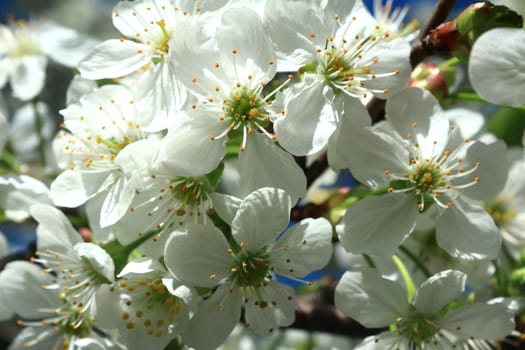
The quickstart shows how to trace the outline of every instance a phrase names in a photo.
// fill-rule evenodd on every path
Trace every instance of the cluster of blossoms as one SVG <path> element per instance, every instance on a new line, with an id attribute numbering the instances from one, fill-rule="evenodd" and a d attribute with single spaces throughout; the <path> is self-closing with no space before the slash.
<path id="1" fill-rule="evenodd" d="M 28 261 L 12 261 L 0 273 L 0 320 L 16 319 L 23 328 L 8 349 L 213 349 L 221 346 L 241 322 L 248 333 L 271 336 L 294 324 L 302 295 L 322 288 L 310 273 L 337 265 L 333 308 L 369 328 L 383 328 L 382 332 L 359 341 L 355 349 L 486 349 L 513 332 L 525 292 L 525 202 L 524 155 L 508 151 L 505 142 L 475 129 L 473 121 L 484 117 L 465 109 L 445 110 L 433 94 L 424 72 L 412 73 L 411 53 L 417 45 L 417 23 L 402 24 L 408 8 L 392 9 L 392 1 L 374 1 L 374 16 L 360 0 L 287 1 L 209 0 L 139 0 L 118 2 L 111 17 L 122 37 L 99 42 L 47 21 L 15 22 L 0 27 L 0 87 L 9 81 L 12 97 L 22 101 L 34 100 L 11 117 L 0 107 L 0 219 L 8 221 L 36 220 L 36 250 Z M 505 8 L 507 17 L 521 22 L 507 28 L 487 28 L 474 39 L 457 38 L 467 54 L 470 83 L 478 100 L 513 107 L 522 113 L 525 102 L 524 32 L 521 17 Z M 45 84 L 47 57 L 79 71 L 69 85 L 60 131 L 54 134 L 47 107 L 38 98 Z M 327 177 L 349 171 L 357 185 L 350 191 L 335 191 L 322 203 L 323 213 L 311 215 L 313 203 L 312 167 L 325 160 Z M 27 134 L 31 146 L 17 153 L 16 129 Z M 369 112 L 378 101 L 384 102 L 384 119 Z M 353 261 L 347 272 L 337 255 L 337 248 Z M 30 176 L 36 157 L 41 160 L 40 179 Z M 511 43 L 500 50 L 490 44 L 497 39 Z M 0 231 L 0 258 L 8 252 Z M 508 80 L 509 94 L 500 94 L 502 82 Z M 492 277 L 499 281 L 490 294 L 488 280 Z M 461 32 L 467 24 L 455 24 Z"/>

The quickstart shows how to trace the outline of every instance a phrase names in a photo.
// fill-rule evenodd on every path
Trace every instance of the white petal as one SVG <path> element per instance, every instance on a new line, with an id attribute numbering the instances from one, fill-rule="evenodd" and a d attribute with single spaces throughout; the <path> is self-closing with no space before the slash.
<path id="1" fill-rule="evenodd" d="M 503 338 L 511 333 L 514 329 L 514 314 L 504 304 L 489 304 L 478 303 L 470 305 L 448 312 L 441 321 L 440 326 L 445 329 L 458 335 L 465 339 L 472 337 L 479 339 L 495 340 Z"/>
<path id="2" fill-rule="evenodd" d="M 84 95 L 92 93 L 98 86 L 96 82 L 88 79 L 83 78 L 78 74 L 73 77 L 68 88 L 66 95 L 66 105 L 76 104 L 80 104 L 80 98 Z"/>
<path id="3" fill-rule="evenodd" d="M 218 44 L 218 48 L 225 54 L 230 55 L 234 48 L 237 52 L 235 59 L 235 64 L 240 70 L 253 75 L 253 80 L 257 82 L 263 81 L 266 82 L 274 77 L 277 65 L 268 63 L 276 61 L 272 46 L 263 27 L 260 19 L 256 12 L 247 7 L 245 8 L 231 8 L 223 14 L 221 24 L 217 30 L 216 37 Z M 241 75 L 239 79 L 243 80 L 247 79 Z"/>
<path id="4" fill-rule="evenodd" d="M 488 31 L 482 35 L 475 41 L 470 55 L 469 64 L 469 76 L 473 87 L 476 92 L 487 101 L 492 103 L 513 106 L 518 106 L 525 105 L 525 91 L 523 87 L 525 84 L 525 63 L 523 59 L 525 55 L 525 31 L 520 28 L 497 28 Z M 500 88 L 504 85 L 504 91 Z M 498 46 L 493 44 L 498 42 Z"/>
<path id="5" fill-rule="evenodd" d="M 224 156 L 225 150 L 225 145 L 222 139 L 211 141 L 210 136 L 219 134 L 221 125 L 207 116 L 202 115 L 203 118 L 196 118 L 195 122 L 192 121 L 177 129 L 170 129 L 161 146 L 157 158 L 162 168 L 180 176 L 199 176 L 209 173 L 217 167 Z"/>
<path id="6" fill-rule="evenodd" d="M 368 114 L 361 113 L 357 113 L 348 117 L 344 115 L 341 126 L 330 141 L 328 152 L 330 165 L 336 169 L 349 168 L 353 176 L 361 182 L 374 187 L 387 185 L 390 179 L 385 173 L 387 171 L 404 176 L 408 172 L 409 157 L 409 153 L 403 146 L 399 139 L 390 134 L 376 128 L 365 127 L 366 123 L 370 123 L 369 118 L 367 122 Z M 368 147 L 372 143 L 375 147 Z"/>
<path id="7" fill-rule="evenodd" d="M 13 95 L 19 99 L 26 101 L 32 99 L 40 93 L 45 83 L 45 71 L 47 63 L 47 60 L 45 56 L 24 56 L 13 61 L 13 65 L 10 77 L 10 83 L 13 91 Z"/>
<path id="8" fill-rule="evenodd" d="M 451 181 L 452 187 L 471 182 L 474 177 L 479 177 L 479 182 L 476 184 L 461 190 L 462 194 L 477 200 L 489 200 L 493 198 L 504 188 L 508 175 L 508 164 L 506 156 L 506 146 L 503 141 L 499 140 L 489 144 L 478 142 L 474 142 L 467 150 L 463 158 L 462 166 L 466 169 L 470 169 L 475 167 L 477 162 L 480 163 L 478 168 L 470 175 Z"/>
<path id="9" fill-rule="evenodd" d="M 285 96 L 285 107 L 286 115 L 275 122 L 274 127 L 279 142 L 286 150 L 295 155 L 310 155 L 317 152 L 327 145 L 328 140 L 336 128 L 339 118 L 337 114 L 339 105 L 333 106 L 334 95 L 332 89 L 324 83 L 322 79 L 316 75 L 306 75 L 304 80 L 292 86 L 284 92 Z"/>
<path id="10" fill-rule="evenodd" d="M 20 222 L 28 218 L 30 206 L 37 203 L 52 204 L 49 191 L 46 185 L 40 181 L 32 177 L 25 175 L 20 175 L 14 176 L 8 175 L 0 176 L 0 205 L 5 211 L 6 216 L 11 220 L 18 222 Z"/>
<path id="11" fill-rule="evenodd" d="M 265 6 L 264 23 L 272 40 L 276 45 L 277 51 L 294 63 L 297 67 L 312 61 L 316 58 L 316 46 L 321 47 L 325 47 L 325 40 L 335 32 L 335 21 L 325 21 L 323 14 L 319 7 L 312 2 L 303 1 L 285 2 L 277 0 L 268 0 Z M 314 32 L 316 37 L 312 38 L 309 35 Z M 332 17 L 335 13 L 325 14 Z M 308 21 L 303 20 L 308 17 Z"/>
<path id="12" fill-rule="evenodd" d="M 172 2 L 168 0 L 141 0 L 139 1 L 128 2 L 124 1 L 120 2 L 114 7 L 112 16 L 113 24 L 124 36 L 137 38 L 144 42 L 148 40 L 153 42 L 164 39 L 165 36 L 161 28 L 156 22 L 163 21 L 167 32 L 171 32 L 175 29 L 176 23 L 176 13 L 181 11 L 176 11 Z M 140 32 L 140 36 L 135 35 Z"/>
<path id="13" fill-rule="evenodd" d="M 49 23 L 39 34 L 40 47 L 43 52 L 54 60 L 69 67 L 75 67 L 82 58 L 97 44 L 96 40 L 85 35 L 80 34 L 73 30 L 72 29 Z"/>
<path id="14" fill-rule="evenodd" d="M 190 321 L 182 336 L 184 343 L 197 349 L 214 349 L 221 345 L 239 321 L 241 313 L 241 294 L 239 290 L 234 288 L 230 294 L 227 286 L 220 286 L 211 297 L 203 302 L 195 316 Z"/>
<path id="15" fill-rule="evenodd" d="M 238 210 L 232 222 L 232 234 L 238 244 L 242 242 L 246 245 L 246 249 L 255 251 L 272 242 L 278 235 L 282 231 L 288 226 L 291 207 L 290 197 L 283 190 L 274 188 L 261 188 L 245 197 Z"/>
<path id="16" fill-rule="evenodd" d="M 430 316 L 436 315 L 441 308 L 451 302 L 459 298 L 462 292 L 464 291 L 467 275 L 459 271 L 451 270 L 445 270 L 447 271 L 442 271 L 430 277 L 418 287 L 412 301 L 417 310 L 425 315 Z"/>
<path id="17" fill-rule="evenodd" d="M 397 332 L 393 332 L 385 331 L 378 335 L 370 336 L 366 338 L 359 344 L 353 350 L 391 350 L 406 349 L 410 349 L 409 337 L 400 336 Z"/>
<path id="18" fill-rule="evenodd" d="M 404 40 L 393 40 L 389 41 L 383 41 L 374 47 L 374 52 L 368 54 L 368 58 L 377 57 L 377 63 L 371 66 L 370 74 L 376 74 L 378 78 L 366 80 L 365 90 L 379 90 L 378 92 L 374 91 L 373 94 L 380 98 L 391 98 L 398 92 L 407 87 L 412 69 L 409 62 L 410 48 L 408 41 Z M 389 74 L 382 78 L 381 74 Z M 400 72 L 396 74 L 391 74 L 396 71 Z M 389 91 L 385 94 L 383 91 Z M 369 28 L 373 25 L 369 24 Z M 352 22 L 351 26 L 355 25 Z"/>
<path id="19" fill-rule="evenodd" d="M 38 348 L 43 349 L 52 349 L 56 344 L 62 340 L 60 333 L 56 332 L 51 329 L 51 326 L 48 326 L 43 329 L 40 327 L 26 327 L 20 331 L 20 332 L 13 341 L 8 350 L 22 350 L 27 349 L 27 342 L 35 341 L 35 338 L 39 337 L 42 339 L 37 344 Z M 45 330 L 49 336 L 43 337 L 42 335 Z"/>
<path id="20" fill-rule="evenodd" d="M 114 264 L 112 259 L 110 255 L 103 249 L 96 244 L 88 243 L 79 243 L 74 246 L 74 249 L 78 256 L 89 261 L 92 268 L 99 274 L 105 277 L 108 281 L 112 282 L 115 280 L 114 273 Z"/>
<path id="21" fill-rule="evenodd" d="M 283 233 L 282 237 L 275 243 L 271 249 L 270 254 L 271 263 L 275 268 L 275 272 L 279 274 L 297 277 L 302 277 L 310 272 L 324 267 L 328 262 L 332 254 L 332 226 L 329 221 L 323 218 L 314 219 L 308 218 L 299 222 Z"/>
<path id="22" fill-rule="evenodd" d="M 55 133 L 56 123 L 56 116 L 53 114 L 45 103 L 39 102 L 35 105 L 31 103 L 26 104 L 15 112 L 10 124 L 10 144 L 19 161 L 29 161 L 35 159 L 40 142 L 40 136 L 41 135 L 46 141 L 52 139 Z M 38 133 L 35 127 L 35 119 L 37 116 L 41 122 L 40 135 Z M 35 111 L 38 111 L 38 115 L 36 115 Z M 24 134 L 24 138 L 19 136 Z"/>
<path id="23" fill-rule="evenodd" d="M 335 171 L 341 170 L 349 167 L 346 155 L 353 152 L 351 146 L 346 143 L 352 139 L 348 134 L 354 130 L 354 128 L 359 130 L 371 125 L 371 119 L 364 105 L 357 99 L 346 96 L 341 96 L 342 103 L 342 114 L 341 119 L 337 128 L 330 138 L 328 146 L 328 160 L 331 168 Z"/>
<path id="24" fill-rule="evenodd" d="M 493 259 L 497 257 L 499 253 L 501 245 L 501 235 L 493 220 L 487 212 L 482 208 L 471 205 L 459 199 L 452 202 L 452 207 L 445 209 L 441 215 L 436 218 L 436 237 L 438 245 L 445 250 L 451 255 L 455 257 L 468 260 Z"/>
<path id="25" fill-rule="evenodd" d="M 40 267 L 31 263 L 23 261 L 15 261 L 6 265 L 5 269 L 0 274 L 0 289 L 2 289 L 2 302 L 10 304 L 12 308 L 17 314 L 26 319 L 42 319 L 42 314 L 38 312 L 38 308 L 54 308 L 60 306 L 61 302 L 57 296 L 57 290 L 43 289 L 41 285 L 51 285 L 53 277 L 49 274 L 44 272 Z"/>
<path id="26" fill-rule="evenodd" d="M 236 197 L 215 192 L 210 195 L 212 201 L 213 207 L 222 220 L 223 220 L 229 225 L 231 225 L 236 213 L 242 202 L 242 200 Z"/>
<path id="27" fill-rule="evenodd" d="M 112 39 L 103 42 L 94 47 L 92 51 L 83 59 L 80 62 L 78 66 L 82 76 L 88 79 L 94 79 L 115 78 L 127 75 L 150 63 L 151 59 L 149 46 L 127 40 L 123 40 Z"/>
<path id="28" fill-rule="evenodd" d="M 245 297 L 249 301 L 244 300 L 246 313 L 245 317 L 250 329 L 259 334 L 270 335 L 280 327 L 290 326 L 295 319 L 295 307 L 294 292 L 292 288 L 283 284 L 274 281 L 270 281 L 264 286 L 258 288 L 263 300 L 268 304 L 263 308 L 259 306 L 260 304 L 255 305 L 255 301 L 257 301 L 257 297 L 253 294 L 249 295 L 245 292 Z"/>
<path id="29" fill-rule="evenodd" d="M 48 249 L 60 253 L 71 255 L 74 245 L 82 242 L 81 236 L 73 227 L 65 215 L 60 211 L 52 206 L 41 204 L 36 204 L 30 207 L 31 214 L 39 224 L 37 228 L 37 243 L 38 249 L 42 251 Z"/>
<path id="30" fill-rule="evenodd" d="M 190 285 L 206 287 L 212 287 L 218 284 L 218 282 L 227 276 L 230 268 L 233 263 L 232 257 L 228 253 L 229 245 L 224 236 L 215 226 L 199 224 L 188 224 L 186 230 L 177 231 L 173 232 L 167 241 L 165 248 L 165 263 L 167 268 L 176 278 L 185 283 Z"/>
<path id="31" fill-rule="evenodd" d="M 447 117 L 451 122 L 451 123 L 458 127 L 461 132 L 463 138 L 473 139 L 476 135 L 480 134 L 485 124 L 485 119 L 483 115 L 479 112 L 470 109 L 458 107 L 449 109 L 444 112 Z"/>
<path id="32" fill-rule="evenodd" d="M 405 139 L 407 135 L 411 135 L 411 142 L 417 142 L 425 158 L 430 158 L 434 155 L 437 155 L 444 151 L 448 141 L 449 126 L 449 122 L 435 97 L 429 91 L 416 88 L 411 88 L 403 91 L 388 99 L 385 107 L 387 119 L 402 138 Z"/>
<path id="33" fill-rule="evenodd" d="M 137 90 L 141 92 L 138 102 L 138 109 L 144 117 L 144 129 L 148 131 L 156 131 L 165 129 L 170 118 L 178 118 L 178 112 L 182 109 L 187 97 L 186 89 L 178 79 L 173 68 L 169 62 L 161 62 L 149 71 L 144 73 L 137 86 Z"/>
<path id="34" fill-rule="evenodd" d="M 88 199 L 105 190 L 116 181 L 115 172 L 101 171 L 80 171 L 67 169 L 63 172 L 52 182 L 50 195 L 57 206 L 72 207 L 77 207 L 85 203 Z"/>
<path id="35" fill-rule="evenodd" d="M 366 327 L 384 327 L 394 322 L 397 317 L 407 315 L 409 308 L 406 293 L 399 284 L 393 281 L 382 278 L 376 270 L 364 269 L 363 271 L 355 272 L 346 272 L 341 278 L 335 290 L 335 306 L 346 315 L 354 319 Z"/>
<path id="36" fill-rule="evenodd" d="M 350 207 L 343 218 L 344 226 L 344 232 L 342 232 L 340 237 L 342 245 L 351 253 L 362 253 L 375 254 L 383 256 L 388 256 L 393 255 L 398 246 L 407 238 L 415 227 L 416 217 L 418 214 L 417 204 L 414 196 L 399 193 L 387 194 L 389 195 L 373 196 L 361 200 Z"/>
<path id="37" fill-rule="evenodd" d="M 264 187 L 271 187 L 284 189 L 291 197 L 294 204 L 299 198 L 304 196 L 306 192 L 306 178 L 303 171 L 297 164 L 292 156 L 277 146 L 265 135 L 257 133 L 253 135 L 249 135 L 245 151 L 239 154 L 239 161 L 238 165 L 241 176 L 239 185 L 240 191 L 240 195 L 244 196 L 257 189 Z M 281 176 L 274 176 L 277 172 Z"/>

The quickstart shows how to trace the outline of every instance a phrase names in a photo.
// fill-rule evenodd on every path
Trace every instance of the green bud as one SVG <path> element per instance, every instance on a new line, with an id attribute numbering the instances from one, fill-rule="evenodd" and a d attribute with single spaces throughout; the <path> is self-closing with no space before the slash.
<path id="1" fill-rule="evenodd" d="M 512 296 L 525 296 L 525 268 L 522 268 L 515 270 L 511 273 L 509 283 L 509 294 Z"/>
<path id="2" fill-rule="evenodd" d="M 449 87 L 454 83 L 456 71 L 455 67 L 442 64 L 438 65 L 433 63 L 420 63 L 414 70 L 411 75 L 410 86 L 417 87 L 430 91 L 439 101 L 448 96 L 449 92 Z"/>
<path id="3" fill-rule="evenodd" d="M 522 16 L 505 6 L 499 5 L 495 5 L 489 2 L 480 2 L 472 4 L 463 11 L 457 18 L 457 28 L 463 45 L 469 50 L 471 49 L 473 44 L 477 38 L 487 31 L 499 27 L 520 28 L 524 25 Z"/>

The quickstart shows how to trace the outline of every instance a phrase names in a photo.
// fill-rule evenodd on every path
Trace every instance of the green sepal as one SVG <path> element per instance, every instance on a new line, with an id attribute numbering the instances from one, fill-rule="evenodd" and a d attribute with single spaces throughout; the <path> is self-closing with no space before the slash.
<path id="1" fill-rule="evenodd" d="M 457 24 L 458 30 L 462 43 L 469 49 L 480 36 L 488 30 L 500 27 L 519 28 L 523 27 L 523 20 L 522 16 L 505 6 L 499 5 L 494 5 L 489 2 L 481 2 L 472 4 L 463 11 L 457 18 Z"/>

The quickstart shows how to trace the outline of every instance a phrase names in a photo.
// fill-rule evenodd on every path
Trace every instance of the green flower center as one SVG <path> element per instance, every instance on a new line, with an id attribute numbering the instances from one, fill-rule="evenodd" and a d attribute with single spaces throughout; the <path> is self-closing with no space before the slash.
<path id="1" fill-rule="evenodd" d="M 230 130 L 235 130 L 239 129 L 246 130 L 250 135 L 254 130 L 267 127 L 270 120 L 269 115 L 266 109 L 266 102 L 258 91 L 254 89 L 250 89 L 245 86 L 240 86 L 232 90 L 228 98 L 224 100 L 223 105 L 224 116 L 219 119 L 228 121 Z M 233 137 L 238 135 L 229 135 Z"/>
<path id="2" fill-rule="evenodd" d="M 486 210 L 491 216 L 498 227 L 503 227 L 510 223 L 516 216 L 516 209 L 509 205 L 508 199 L 502 198 L 486 203 L 485 206 Z"/>
<path id="3" fill-rule="evenodd" d="M 419 349 L 419 345 L 431 342 L 433 338 L 439 330 L 439 327 L 429 318 L 416 312 L 413 313 L 413 314 L 407 317 L 398 317 L 396 320 L 396 324 L 392 327 L 399 335 L 409 339 L 411 343 L 415 344 Z"/>
<path id="4" fill-rule="evenodd" d="M 234 263 L 230 270 L 230 280 L 236 283 L 240 287 L 258 287 L 266 280 L 269 275 L 270 267 L 269 260 L 269 256 L 264 247 L 256 252 L 252 252 L 241 249 L 234 257 Z M 241 242 L 241 248 L 243 245 Z"/>

